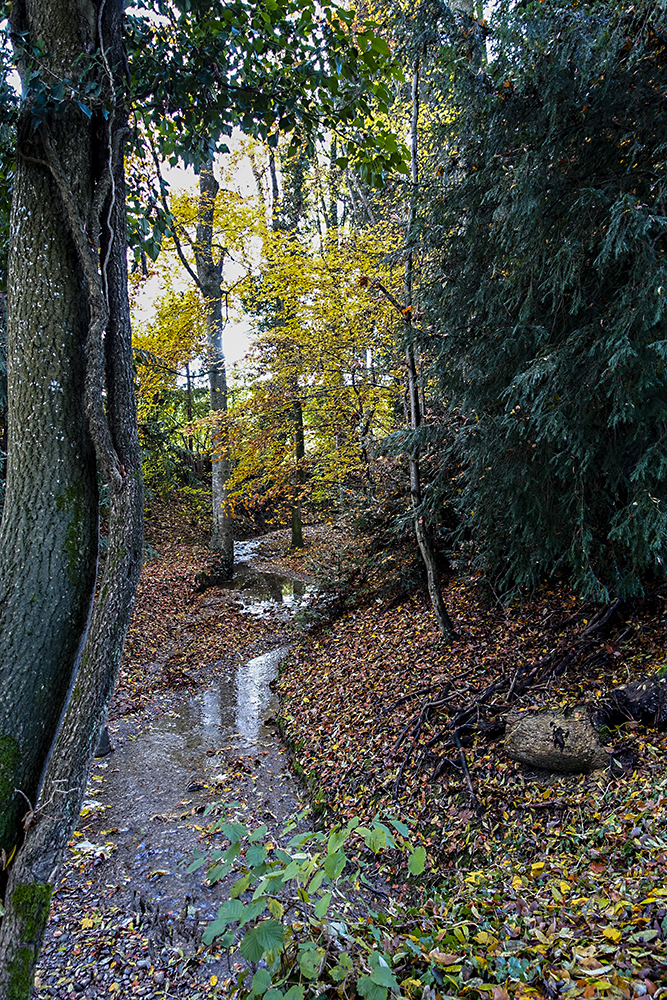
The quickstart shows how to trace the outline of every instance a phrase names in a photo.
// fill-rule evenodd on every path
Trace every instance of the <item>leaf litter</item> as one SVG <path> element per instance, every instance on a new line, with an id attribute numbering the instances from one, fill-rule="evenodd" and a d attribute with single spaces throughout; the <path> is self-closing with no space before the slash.
<path id="1" fill-rule="evenodd" d="M 549 657 L 562 662 L 597 612 L 565 591 L 545 590 L 523 606 L 486 608 L 474 579 L 449 584 L 446 595 L 461 634 L 453 648 L 442 645 L 422 595 L 356 607 L 328 628 L 303 636 L 281 675 L 281 725 L 315 805 L 329 820 L 397 815 L 409 825 L 413 844 L 423 845 L 427 871 L 413 878 L 397 857 L 379 863 L 395 895 L 362 933 L 386 949 L 405 997 L 476 996 L 504 1000 L 511 996 L 659 997 L 667 991 L 667 927 L 665 735 L 631 723 L 613 737 L 633 746 L 635 769 L 620 774 L 556 775 L 525 772 L 478 732 L 456 753 L 439 754 L 438 740 L 427 746 L 459 708 L 502 679 L 505 695 L 518 669 Z M 52 920 L 34 993 L 35 997 L 188 996 L 228 995 L 232 979 L 203 965 L 201 951 L 180 947 L 158 955 L 150 931 L 150 903 L 128 915 L 127 905 L 113 905 L 121 886 L 103 883 L 99 873 L 115 852 L 114 829 L 101 829 L 89 839 L 82 822 L 54 897 Z M 190 533 L 165 510 L 159 560 L 146 566 L 112 713 L 114 720 L 145 720 L 170 710 L 175 688 L 193 690 L 205 683 L 212 659 L 237 665 L 269 640 L 275 628 L 226 604 L 223 617 L 208 593 L 194 595 L 190 582 L 209 557 L 196 528 Z M 638 612 L 627 628 L 587 646 L 578 657 L 572 655 L 560 675 L 550 674 L 521 694 L 520 706 L 575 705 L 649 672 L 665 657 L 663 616 Z M 279 532 L 264 550 L 265 564 L 303 576 L 313 568 L 306 560 L 331 548 L 334 531 L 325 528 L 305 554 L 291 554 Z M 248 774 L 232 763 L 211 793 L 247 792 Z M 199 809 L 183 799 L 181 813 L 204 845 L 210 840 Z M 172 925 L 196 919 L 186 898 L 182 912 L 166 915 Z M 416 727 L 426 699 L 443 702 Z M 145 874 L 158 885 L 169 873 L 156 865 Z M 251 793 L 238 802 L 245 818 L 255 805 Z M 243 789 L 229 778 L 235 772 L 247 782 Z M 474 808 L 470 787 L 482 809 Z"/>

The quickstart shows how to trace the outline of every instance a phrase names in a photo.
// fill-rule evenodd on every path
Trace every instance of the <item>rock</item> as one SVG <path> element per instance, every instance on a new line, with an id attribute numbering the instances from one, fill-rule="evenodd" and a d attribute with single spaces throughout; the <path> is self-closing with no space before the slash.
<path id="1" fill-rule="evenodd" d="M 507 719 L 507 737 L 505 743 L 505 752 L 510 759 L 541 769 L 560 772 L 586 773 L 592 770 L 609 766 L 609 754 L 602 746 L 585 707 L 579 706 L 566 715 L 558 711 L 511 713 Z"/>

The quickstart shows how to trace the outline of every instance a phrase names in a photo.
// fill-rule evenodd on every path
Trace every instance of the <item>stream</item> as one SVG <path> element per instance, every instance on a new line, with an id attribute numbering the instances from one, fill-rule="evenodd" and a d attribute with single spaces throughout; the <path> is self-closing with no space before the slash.
<path id="1" fill-rule="evenodd" d="M 213 918 L 229 887 L 225 882 L 210 888 L 205 881 L 205 868 L 191 874 L 186 871 L 209 821 L 203 814 L 207 804 L 224 802 L 225 810 L 251 825 L 265 822 L 271 832 L 280 828 L 286 817 L 306 806 L 300 786 L 289 768 L 289 756 L 274 721 L 279 701 L 271 688 L 281 661 L 289 651 L 289 625 L 302 599 L 308 599 L 308 588 L 303 582 L 252 568 L 257 541 L 235 543 L 235 578 L 227 588 L 210 591 L 209 601 L 223 604 L 232 597 L 248 615 L 269 616 L 276 626 L 268 649 L 238 667 L 220 660 L 210 665 L 211 685 L 194 695 L 167 694 L 154 699 L 152 716 L 126 716 L 108 724 L 114 753 L 93 762 L 82 818 L 57 891 L 33 998 L 108 996 L 109 983 L 121 982 L 120 996 L 158 996 L 163 988 L 169 989 L 168 966 L 178 952 L 193 954 L 204 925 Z M 143 939 L 149 955 L 126 968 L 120 980 L 116 962 L 99 965 L 97 954 L 88 964 L 78 961 L 65 993 L 61 988 L 66 979 L 63 968 L 46 968 L 45 953 L 67 961 L 73 941 L 80 947 L 80 925 L 91 932 L 117 927 L 116 936 L 124 930 Z M 206 975 L 230 975 L 222 959 L 211 955 Z M 143 977 L 131 971 L 140 967 L 151 972 Z M 90 914 L 88 927 L 80 920 L 83 911 Z M 64 918 L 70 911 L 79 913 L 77 920 Z"/>

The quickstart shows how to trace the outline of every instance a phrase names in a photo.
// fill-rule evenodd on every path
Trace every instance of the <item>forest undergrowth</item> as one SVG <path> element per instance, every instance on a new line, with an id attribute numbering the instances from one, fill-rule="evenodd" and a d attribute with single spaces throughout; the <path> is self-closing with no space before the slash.
<path id="1" fill-rule="evenodd" d="M 361 851 L 366 875 L 377 888 L 365 915 L 349 912 L 333 938 L 331 917 L 314 917 L 293 935 L 281 959 L 288 997 L 442 998 L 460 996 L 506 1000 L 510 997 L 659 997 L 667 995 L 667 814 L 666 735 L 631 722 L 603 735 L 624 765 L 579 776 L 528 771 L 506 757 L 494 717 L 509 707 L 549 708 L 601 703 L 612 688 L 660 669 L 664 659 L 665 597 L 626 607 L 612 620 L 565 588 L 544 588 L 529 599 L 503 609 L 483 580 L 457 577 L 446 583 L 445 598 L 459 635 L 453 646 L 442 643 L 424 593 L 392 593 L 387 580 L 376 574 L 367 587 L 336 602 L 341 616 L 299 633 L 280 677 L 282 728 L 322 826 L 397 821 L 405 826 L 412 851 L 422 851 L 424 872 L 411 875 L 405 851 Z M 154 504 L 148 536 L 160 558 L 146 564 L 112 713 L 136 712 L 162 690 L 196 688 L 212 660 L 242 661 L 268 625 L 229 606 L 225 615 L 207 613 L 207 595 L 196 593 L 192 582 L 209 558 L 197 505 Z M 346 542 L 359 559 L 363 540 L 344 536 L 332 523 L 307 528 L 305 550 L 292 553 L 286 531 L 262 539 L 256 565 L 305 578 L 338 576 Z M 241 997 L 273 994 L 258 966 L 251 984 L 232 980 L 197 984 L 201 994 Z M 458 719 L 458 744 L 452 738 L 452 722 Z"/>
<path id="2" fill-rule="evenodd" d="M 597 707 L 615 687 L 660 671 L 665 658 L 665 594 L 626 607 L 611 619 L 600 605 L 582 601 L 565 587 L 545 587 L 525 600 L 503 608 L 482 580 L 471 577 L 450 580 L 443 595 L 460 637 L 451 647 L 440 639 L 425 593 L 414 593 L 396 602 L 370 598 L 328 626 L 307 636 L 284 667 L 280 683 L 283 731 L 316 804 L 331 822 L 397 816 L 410 827 L 412 841 L 427 848 L 427 869 L 417 885 L 400 866 L 384 871 L 402 905 L 383 931 L 403 965 L 401 985 L 407 994 L 518 996 L 637 996 L 667 993 L 667 814 L 666 735 L 632 722 L 602 734 L 617 763 L 585 775 L 530 771 L 504 755 L 501 727 L 493 719 L 509 708 L 570 708 L 582 704 Z"/>

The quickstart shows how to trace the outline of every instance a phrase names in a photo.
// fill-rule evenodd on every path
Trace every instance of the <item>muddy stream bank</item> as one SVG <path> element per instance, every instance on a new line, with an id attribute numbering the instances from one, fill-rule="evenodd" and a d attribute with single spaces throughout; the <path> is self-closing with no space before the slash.
<path id="1" fill-rule="evenodd" d="M 273 831 L 279 829 L 286 817 L 305 806 L 303 793 L 289 766 L 289 757 L 273 720 L 279 704 L 271 685 L 289 648 L 294 612 L 308 595 L 304 582 L 253 568 L 258 542 L 236 543 L 236 574 L 232 585 L 207 592 L 205 606 L 223 611 L 230 601 L 241 605 L 245 615 L 267 617 L 274 627 L 252 644 L 251 655 L 241 666 L 221 659 L 210 664 L 206 673 L 208 684 L 195 694 L 161 693 L 144 712 L 112 718 L 109 725 L 113 753 L 94 761 L 82 817 L 55 893 L 51 918 L 32 997 L 97 1000 L 98 996 L 197 997 L 216 994 L 231 974 L 226 957 L 211 953 L 192 961 L 202 931 L 226 896 L 227 884 L 207 886 L 204 869 L 188 875 L 187 868 L 196 848 L 203 849 L 207 821 L 203 813 L 209 803 L 223 803 L 224 810 L 248 823 L 264 823 Z"/>

